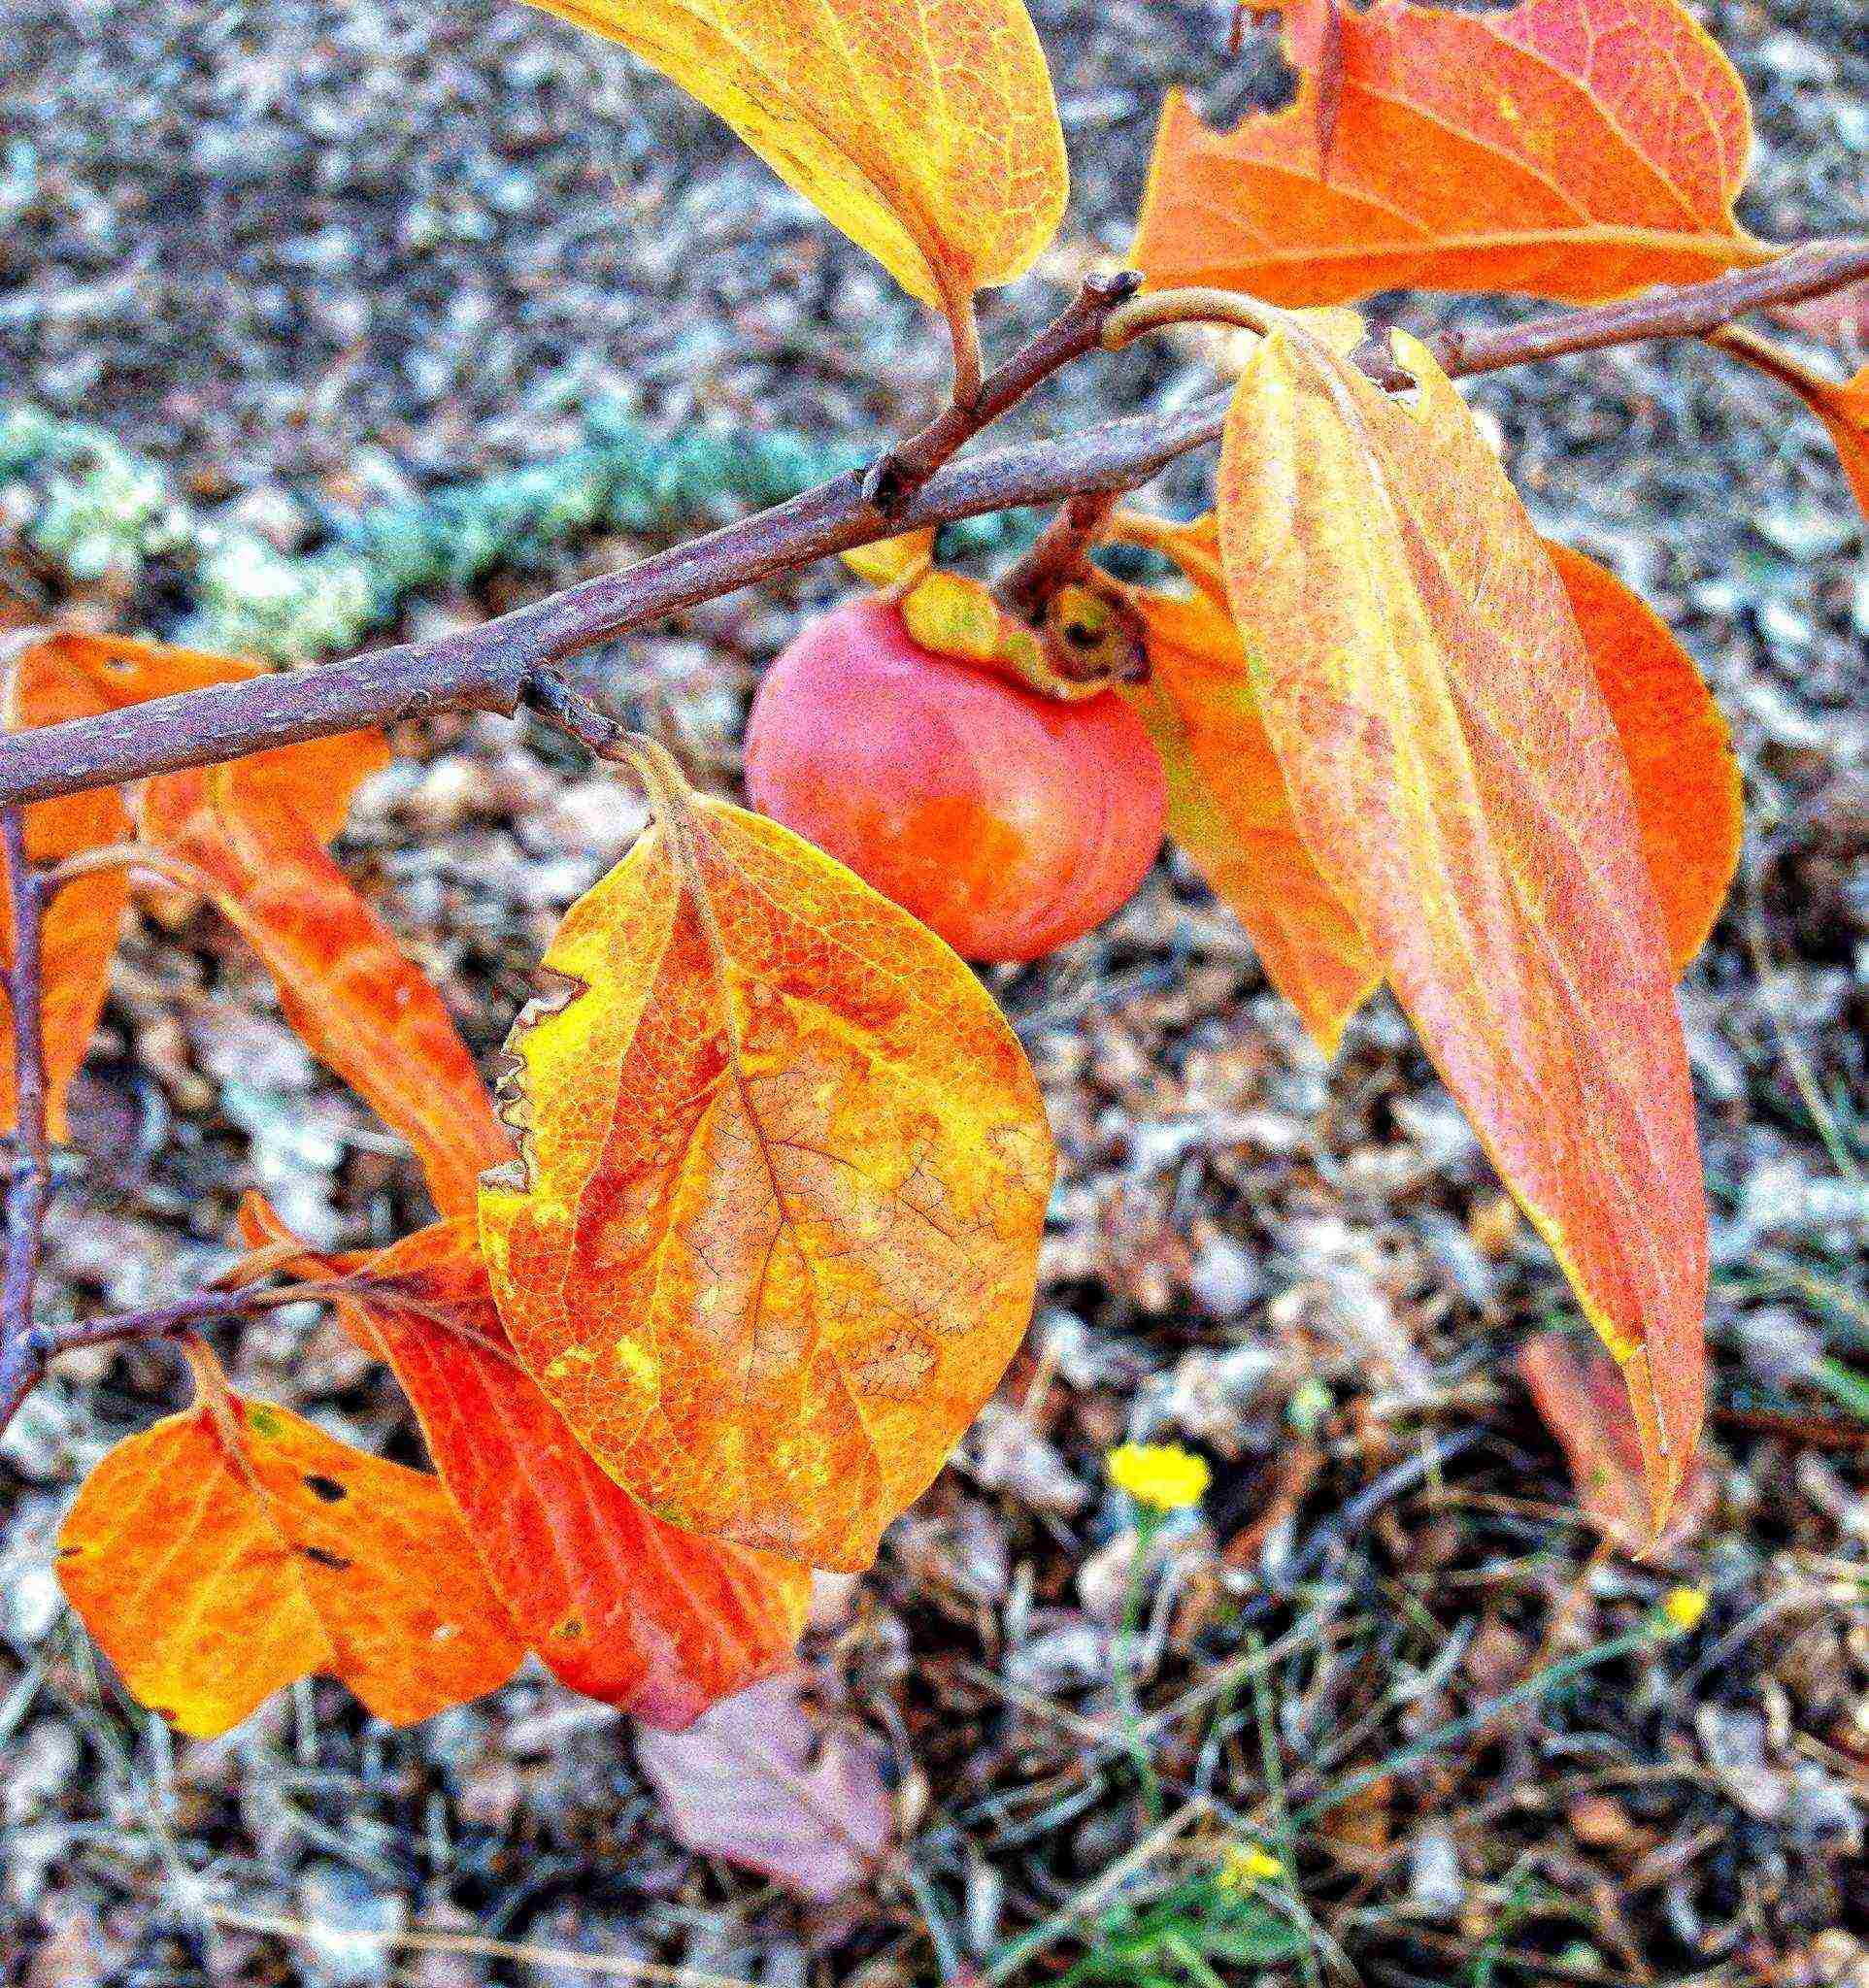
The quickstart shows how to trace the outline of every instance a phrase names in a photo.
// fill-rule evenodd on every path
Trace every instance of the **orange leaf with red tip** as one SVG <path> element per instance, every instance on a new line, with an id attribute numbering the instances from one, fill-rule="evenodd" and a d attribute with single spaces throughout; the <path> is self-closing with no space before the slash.
<path id="1" fill-rule="evenodd" d="M 1704 1523 L 1713 1503 L 1713 1483 L 1703 1458 L 1696 1455 L 1661 1537 L 1654 1537 L 1641 1440 L 1619 1372 L 1611 1357 L 1591 1342 L 1580 1342 L 1559 1331 L 1537 1334 L 1520 1347 L 1516 1362 L 1542 1419 L 1565 1450 L 1581 1509 L 1621 1551 L 1636 1556 L 1684 1544 Z"/>
<path id="2" fill-rule="evenodd" d="M 343 1680 L 378 1717 L 408 1725 L 498 1688 L 516 1670 L 523 1650 L 506 1611 L 485 1585 L 453 1508 L 432 1476 L 367 1455 L 284 1409 L 242 1400 L 209 1368 L 195 1407 L 116 1445 L 85 1480 L 59 1535 L 56 1569 L 65 1593 L 134 1696 L 189 1735 L 208 1738 L 237 1725 L 277 1690 L 314 1673 Z"/>
<path id="3" fill-rule="evenodd" d="M 1267 339 L 1245 370 L 1228 418 L 1219 480 L 1219 541 L 1227 587 L 1297 822 L 1319 869 L 1363 934 L 1451 1088 L 1623 1368 L 1638 1417 L 1656 1520 L 1671 1507 L 1694 1449 L 1703 1414 L 1707 1222 L 1686 1063 L 1665 941 L 1623 752 L 1554 567 L 1457 393 L 1418 343 L 1403 340 L 1403 361 L 1420 383 L 1413 406 L 1394 401 L 1319 342 L 1292 330 Z"/>
<path id="4" fill-rule="evenodd" d="M 810 1572 L 797 1565 L 676 1529 L 651 1516 L 598 1468 L 512 1353 L 469 1222 L 439 1223 L 359 1261 L 340 1262 L 307 1253 L 298 1275 L 351 1276 L 356 1294 L 338 1300 L 338 1311 L 358 1345 L 388 1363 L 417 1411 L 434 1467 L 460 1514 L 486 1577 L 532 1647 L 562 1683 L 666 1729 L 684 1728 L 714 1704 L 775 1671 L 792 1652 L 810 1603 Z M 242 1222 L 250 1242 L 290 1242 L 267 1209 L 250 1205 Z"/>
<path id="5" fill-rule="evenodd" d="M 311 1048 L 342 1076 L 417 1152 L 436 1207 L 446 1215 L 473 1207 L 478 1173 L 511 1154 L 473 1062 L 436 990 L 407 958 L 324 849 L 317 826 L 290 805 L 296 772 L 267 754 L 268 766 L 247 760 L 151 780 L 143 797 L 143 825 L 148 840 L 188 865 L 273 975 L 286 1018 Z M 379 747 L 367 737 L 350 742 L 343 765 L 373 765 Z"/>
<path id="6" fill-rule="evenodd" d="M 1351 301 L 1392 287 L 1518 292 L 1576 303 L 1619 296 L 1652 283 L 1696 282 L 1777 252 L 1742 230 L 1732 215 L 1752 143 L 1750 111 L 1740 81 L 1714 42 L 1676 0 L 1533 0 L 1486 13 L 1382 0 L 1362 12 L 1297 0 L 1284 9 L 1288 55 L 1303 76 L 1297 99 L 1284 111 L 1250 116 L 1231 133 L 1212 131 L 1180 93 L 1165 105 L 1132 258 L 1154 285 L 1219 284 L 1290 306 Z"/>
<path id="7" fill-rule="evenodd" d="M 584 1442 L 621 1485 L 668 1521 L 824 1567 L 867 1566 L 884 1527 L 926 1486 L 1001 1375 L 1028 1320 L 1053 1156 L 1037 1087 L 1018 1043 L 971 972 L 922 925 L 784 827 L 682 788 L 672 768 L 639 752 L 656 816 L 620 864 L 571 909 L 544 961 L 553 988 L 515 1025 L 503 1100 L 522 1144 L 518 1166 L 483 1179 L 480 1228 L 499 1309 L 517 1351 Z"/>

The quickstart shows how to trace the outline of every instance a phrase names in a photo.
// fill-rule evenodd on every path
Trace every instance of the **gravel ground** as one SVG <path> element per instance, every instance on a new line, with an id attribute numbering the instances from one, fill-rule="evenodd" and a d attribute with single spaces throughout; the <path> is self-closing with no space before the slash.
<path id="1" fill-rule="evenodd" d="M 373 1725 L 333 1686 L 301 1687 L 223 1742 L 180 1745 L 128 1704 L 57 1602 L 48 1544 L 74 1484 L 106 1445 L 176 1398 L 159 1354 L 70 1359 L 0 1447 L 0 1970 L 22 1983 L 571 1984 L 624 1959 L 781 1985 L 958 1978 L 1178 1980 L 1221 1911 L 1208 1877 L 1220 1838 L 1257 1832 L 1282 1847 L 1270 1923 L 1300 1928 L 1302 1956 L 1270 1974 L 1390 1983 L 1868 1981 L 1869 1414 L 1846 1379 L 1868 1365 L 1869 562 L 1830 457 L 1764 386 L 1683 350 L 1615 354 L 1480 386 L 1540 521 L 1613 561 L 1684 633 L 1735 721 L 1752 826 L 1743 882 L 1685 995 L 1716 1209 L 1714 1502 L 1697 1535 L 1653 1568 L 1600 1551 L 1511 1363 L 1527 1332 L 1569 1317 L 1564 1296 L 1390 1006 L 1372 1007 L 1329 1069 L 1308 1048 L 1233 926 L 1172 857 L 1105 934 L 995 983 L 1044 1079 L 1065 1161 L 1029 1346 L 958 1460 L 810 1640 L 806 1681 L 819 1720 L 879 1745 L 902 1845 L 882 1873 L 828 1908 L 680 1847 L 643 1776 L 629 1724 L 527 1673 L 492 1699 L 403 1735 Z M 0 392 L 107 425 L 208 502 L 299 544 L 320 510 L 554 455 L 599 397 L 666 423 L 751 423 L 861 441 L 913 419 L 940 390 L 944 342 L 698 110 L 603 47 L 520 6 L 150 0 L 133 23 L 85 0 L 9 0 L 0 103 Z M 235 942 L 204 915 L 162 907 L 128 936 L 77 1118 L 89 1175 L 55 1219 L 50 1301 L 123 1307 L 189 1288 L 221 1260 L 238 1191 L 261 1183 L 301 1229 L 337 1242 L 387 1239 L 421 1218 L 405 1159 L 308 1060 Z M 431 724 L 359 805 L 344 851 L 489 1054 L 561 910 L 611 859 L 633 810 L 556 748 L 501 723 Z M 1705 11 L 1753 88 L 1762 145 L 1748 220 L 1784 239 L 1863 228 L 1869 69 L 1857 0 L 1722 4 Z M 1218 4 L 1039 4 L 1073 141 L 1073 241 L 1121 248 L 1160 88 L 1178 79 L 1238 103 L 1264 65 L 1229 66 Z M 836 579 L 821 573 L 709 608 L 592 667 L 600 682 L 729 785 L 753 670 Z M 1173 1838 L 1125 1865 L 1151 1825 L 1114 1683 L 1133 1535 L 1102 1471 L 1112 1442 L 1172 1435 L 1199 1445 L 1217 1473 L 1204 1511 L 1158 1541 L 1133 1671 Z M 230 1347 L 246 1384 L 395 1455 L 415 1454 L 395 1391 L 323 1321 L 275 1314 Z M 1072 378 L 1020 418 L 1040 427 L 1201 387 L 1199 372 L 1160 345 Z M 131 597 L 28 574 L 65 613 L 161 629 L 184 612 L 157 576 Z M 1678 1580 L 1714 1598 L 1692 1635 L 1594 1658 Z M 478 617 L 541 584 L 534 575 L 414 610 L 416 631 Z M 1038 282 L 993 304 L 994 344 L 1042 316 L 1058 292 Z M 410 1930 L 483 1935 L 506 1957 L 395 1944 Z M 609 541 L 567 551 L 553 583 L 639 550 Z"/>

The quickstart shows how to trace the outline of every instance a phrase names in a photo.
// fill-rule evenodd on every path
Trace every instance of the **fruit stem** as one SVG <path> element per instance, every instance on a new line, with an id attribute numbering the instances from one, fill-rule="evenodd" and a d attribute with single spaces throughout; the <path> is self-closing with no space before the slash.
<path id="1" fill-rule="evenodd" d="M 1244 294 L 1216 287 L 1190 286 L 1165 289 L 1137 296 L 1118 306 L 1104 320 L 1100 342 L 1107 350 L 1118 350 L 1150 331 L 1185 322 L 1229 324 L 1268 337 L 1288 320 L 1285 313 Z"/>

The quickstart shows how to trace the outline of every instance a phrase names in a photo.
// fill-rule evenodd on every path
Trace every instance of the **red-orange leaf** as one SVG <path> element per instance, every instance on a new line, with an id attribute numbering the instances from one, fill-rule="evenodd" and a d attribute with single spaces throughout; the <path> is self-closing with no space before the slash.
<path id="1" fill-rule="evenodd" d="M 1811 370 L 1770 342 L 1739 326 L 1716 334 L 1713 342 L 1731 354 L 1763 371 L 1796 393 L 1824 425 L 1835 447 L 1846 477 L 1865 518 L 1869 520 L 1869 366 L 1846 383 L 1837 383 Z"/>
<path id="2" fill-rule="evenodd" d="M 296 770 L 266 754 L 264 765 L 250 761 L 164 777 L 149 783 L 142 805 L 144 832 L 150 843 L 180 857 L 212 887 L 217 905 L 255 949 L 277 982 L 285 1016 L 311 1048 L 350 1083 L 416 1148 L 437 1207 L 446 1215 L 473 1207 L 478 1173 L 511 1153 L 470 1057 L 435 989 L 410 962 L 324 849 L 317 825 L 292 808 Z M 331 767 L 374 764 L 380 746 L 366 737 L 326 761 Z"/>
<path id="3" fill-rule="evenodd" d="M 1456 392 L 1417 341 L 1404 341 L 1403 360 L 1420 383 L 1415 406 L 1393 400 L 1315 339 L 1284 331 L 1264 343 L 1244 373 L 1228 421 L 1220 474 L 1219 536 L 1227 586 L 1299 825 L 1319 868 L 1365 936 L 1435 1061 L 1624 1371 L 1640 1423 L 1656 1522 L 1667 1513 L 1690 1460 L 1703 1414 L 1706 1215 L 1686 1063 L 1661 924 L 1623 754 L 1552 564 Z"/>
<path id="4" fill-rule="evenodd" d="M 128 638 L 64 630 L 15 637 L 7 660 L 5 722 L 10 730 L 83 717 L 253 676 L 258 664 Z M 50 1129 L 55 1138 L 64 1134 L 64 1093 L 94 1030 L 128 887 L 122 868 L 104 868 L 79 878 L 59 890 L 44 919 L 45 1028 Z M 375 735 L 351 735 L 259 752 L 225 772 L 250 811 L 277 805 L 297 812 L 319 843 L 336 834 L 357 780 L 382 764 L 385 748 Z M 128 843 L 131 823 L 116 791 L 101 790 L 35 805 L 26 812 L 28 857 L 45 868 L 87 848 Z M 156 778 L 145 788 L 144 820 L 185 812 L 209 775 L 186 773 Z M 13 1077 L 10 1065 L 0 1070 L 0 1125 L 13 1123 Z M 11 950 L 10 920 L 0 905 L 0 934 Z M 6 995 L 0 988 L 0 1023 L 7 1020 Z"/>
<path id="5" fill-rule="evenodd" d="M 803 1567 L 678 1530 L 652 1517 L 598 1468 L 511 1352 L 469 1222 L 439 1223 L 357 1263 L 304 1257 L 301 1274 L 353 1276 L 359 1295 L 337 1308 L 359 1346 L 388 1362 L 416 1409 L 434 1466 L 460 1513 L 487 1579 L 544 1663 L 568 1686 L 667 1729 L 683 1729 L 715 1703 L 776 1670 L 791 1654 L 810 1602 L 810 1574 Z M 253 1242 L 290 1241 L 269 1210 L 250 1206 L 243 1224 Z"/>
<path id="6" fill-rule="evenodd" d="M 278 1689 L 313 1673 L 340 1678 L 381 1718 L 410 1724 L 499 1687 L 523 1654 L 507 1613 L 486 1587 L 453 1508 L 433 1477 L 367 1455 L 282 1408 L 245 1402 L 212 1378 L 195 1407 L 116 1445 L 85 1480 L 59 1535 L 57 1572 L 66 1594 L 135 1697 L 191 1736 L 214 1736 L 239 1723 Z"/>
<path id="7" fill-rule="evenodd" d="M 51 1138 L 66 1137 L 65 1094 L 96 1028 L 128 891 L 123 872 L 107 869 L 76 880 L 59 891 L 42 916 L 42 1033 L 47 1087 L 47 1118 Z M 107 707 L 66 664 L 59 640 L 29 630 L 0 639 L 5 730 L 28 729 L 99 713 Z M 88 847 L 126 842 L 130 828 L 121 799 L 107 788 L 31 805 L 24 812 L 22 825 L 27 860 L 45 869 Z M 0 1133 L 14 1130 L 17 1113 L 13 1057 L 0 1051 Z M 0 962 L 12 963 L 14 937 L 10 905 L 0 891 Z M 11 998 L 0 977 L 0 1043 L 10 1039 L 13 1023 Z"/>
<path id="8" fill-rule="evenodd" d="M 1151 673 L 1150 683 L 1127 693 L 1160 752 L 1168 783 L 1168 829 L 1246 929 L 1274 986 L 1291 1003 L 1325 1054 L 1334 1052 L 1347 1020 L 1381 981 L 1381 969 L 1346 909 L 1317 868 L 1292 814 L 1284 776 L 1257 708 L 1250 668 L 1224 591 L 1214 514 L 1208 514 L 1187 527 L 1152 529 L 1132 515 L 1122 536 L 1151 544 L 1175 558 L 1192 584 L 1191 593 L 1137 588 L 1131 596 L 1144 621 Z"/>
<path id="9" fill-rule="evenodd" d="M 1601 564 L 1571 548 L 1548 540 L 1543 543 L 1562 583 L 1627 762 L 1643 847 L 1672 962 L 1678 974 L 1698 954 L 1724 904 L 1738 864 L 1743 827 L 1743 784 L 1728 727 L 1693 661 L 1659 617 Z"/>
<path id="10" fill-rule="evenodd" d="M 1389 287 L 1519 292 L 1577 303 L 1618 296 L 1652 283 L 1693 282 L 1775 252 L 1741 230 L 1731 213 L 1751 153 L 1751 116 L 1743 88 L 1725 57 L 1677 0 L 1534 0 L 1484 13 L 1387 0 L 1342 13 L 1328 157 L 1320 150 L 1319 73 L 1332 12 L 1318 0 L 1297 0 L 1285 10 L 1287 49 L 1305 80 L 1288 109 L 1249 117 L 1230 134 L 1212 131 L 1179 93 L 1166 104 L 1132 258 L 1154 285 L 1220 284 L 1293 306 L 1353 300 Z"/>

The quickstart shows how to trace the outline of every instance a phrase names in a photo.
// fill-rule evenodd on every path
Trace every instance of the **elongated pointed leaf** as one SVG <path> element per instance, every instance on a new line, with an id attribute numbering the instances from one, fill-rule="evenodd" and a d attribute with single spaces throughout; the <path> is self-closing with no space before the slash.
<path id="1" fill-rule="evenodd" d="M 1406 340 L 1402 359 L 1420 383 L 1415 406 L 1398 404 L 1318 343 L 1284 332 L 1264 343 L 1243 376 L 1229 418 L 1220 471 L 1219 539 L 1227 585 L 1297 820 L 1318 867 L 1368 941 L 1440 1070 L 1624 1370 L 1641 1428 L 1657 1523 L 1673 1500 L 1692 1453 L 1703 1412 L 1706 1215 L 1686 1063 L 1659 911 L 1647 869 L 1625 759 L 1554 568 L 1458 396 L 1421 346 Z"/>
<path id="2" fill-rule="evenodd" d="M 725 119 L 784 180 L 877 259 L 912 294 L 956 318 L 980 287 L 1008 282 L 1030 268 L 1054 232 L 1063 209 L 1068 169 L 1045 58 L 1020 0 L 540 0 L 540 4 L 598 34 L 621 42 Z"/>
<path id="3" fill-rule="evenodd" d="M 1513 7 L 1479 12 L 1387 0 L 1341 14 L 1336 62 L 1322 61 L 1331 12 L 1318 0 L 1285 7 L 1287 49 L 1304 81 L 1292 105 L 1216 133 L 1178 93 L 1164 111 L 1132 258 L 1154 285 L 1221 284 L 1292 306 L 1351 301 L 1392 287 L 1518 292 L 1576 303 L 1616 297 L 1653 283 L 1699 281 L 1776 252 L 1741 230 L 1731 211 L 1751 156 L 1752 119 L 1742 84 L 1718 47 L 1677 0 L 1524 0 Z M 1320 71 L 1331 74 L 1338 102 L 1323 144 L 1318 99 Z"/>
<path id="4" fill-rule="evenodd" d="M 344 1681 L 375 1715 L 403 1725 L 497 1689 L 516 1670 L 523 1651 L 506 1612 L 486 1587 L 453 1508 L 433 1477 L 354 1450 L 293 1414 L 223 1391 L 117 1445 L 87 1477 L 59 1535 L 56 1568 L 66 1595 L 136 1698 L 191 1736 L 208 1737 L 236 1726 L 277 1690 L 309 1674 Z"/>
<path id="5" fill-rule="evenodd" d="M 968 969 L 926 929 L 789 831 L 725 803 L 671 799 L 618 867 L 571 909 L 544 962 L 555 989 L 515 1026 L 513 1074 L 501 1092 L 522 1145 L 518 1168 L 484 1179 L 480 1225 L 497 1302 L 516 1349 L 583 1441 L 622 1486 L 670 1522 L 828 1568 L 866 1566 L 884 1525 L 924 1488 L 1001 1375 L 1029 1317 L 1052 1153 L 1039 1094 L 1018 1043 Z"/>
<path id="6" fill-rule="evenodd" d="M 1381 981 L 1381 968 L 1304 843 L 1252 684 L 1252 667 L 1224 594 L 1215 515 L 1207 513 L 1187 526 L 1136 523 L 1121 534 L 1175 557 L 1193 590 L 1135 589 L 1131 597 L 1146 625 L 1151 683 L 1128 695 L 1149 727 L 1169 774 L 1169 831 L 1248 928 L 1273 984 L 1291 1002 L 1325 1053 L 1334 1051 L 1348 1017 Z M 1652 611 L 1599 564 L 1575 550 L 1546 540 L 1626 758 L 1646 860 L 1677 973 L 1697 954 L 1724 902 L 1737 866 L 1742 821 L 1741 781 L 1726 724 L 1691 659 Z"/>
<path id="7" fill-rule="evenodd" d="M 438 1209 L 446 1215 L 473 1208 L 479 1170 L 501 1162 L 511 1151 L 466 1048 L 435 989 L 412 964 L 328 854 L 314 823 L 293 808 L 290 783 L 282 788 L 278 768 L 245 761 L 152 780 L 143 798 L 145 837 L 186 862 L 213 890 L 217 906 L 251 945 L 276 980 L 284 1012 L 304 1041 L 414 1145 Z M 373 761 L 377 747 L 365 740 L 350 747 L 352 760 Z"/>

